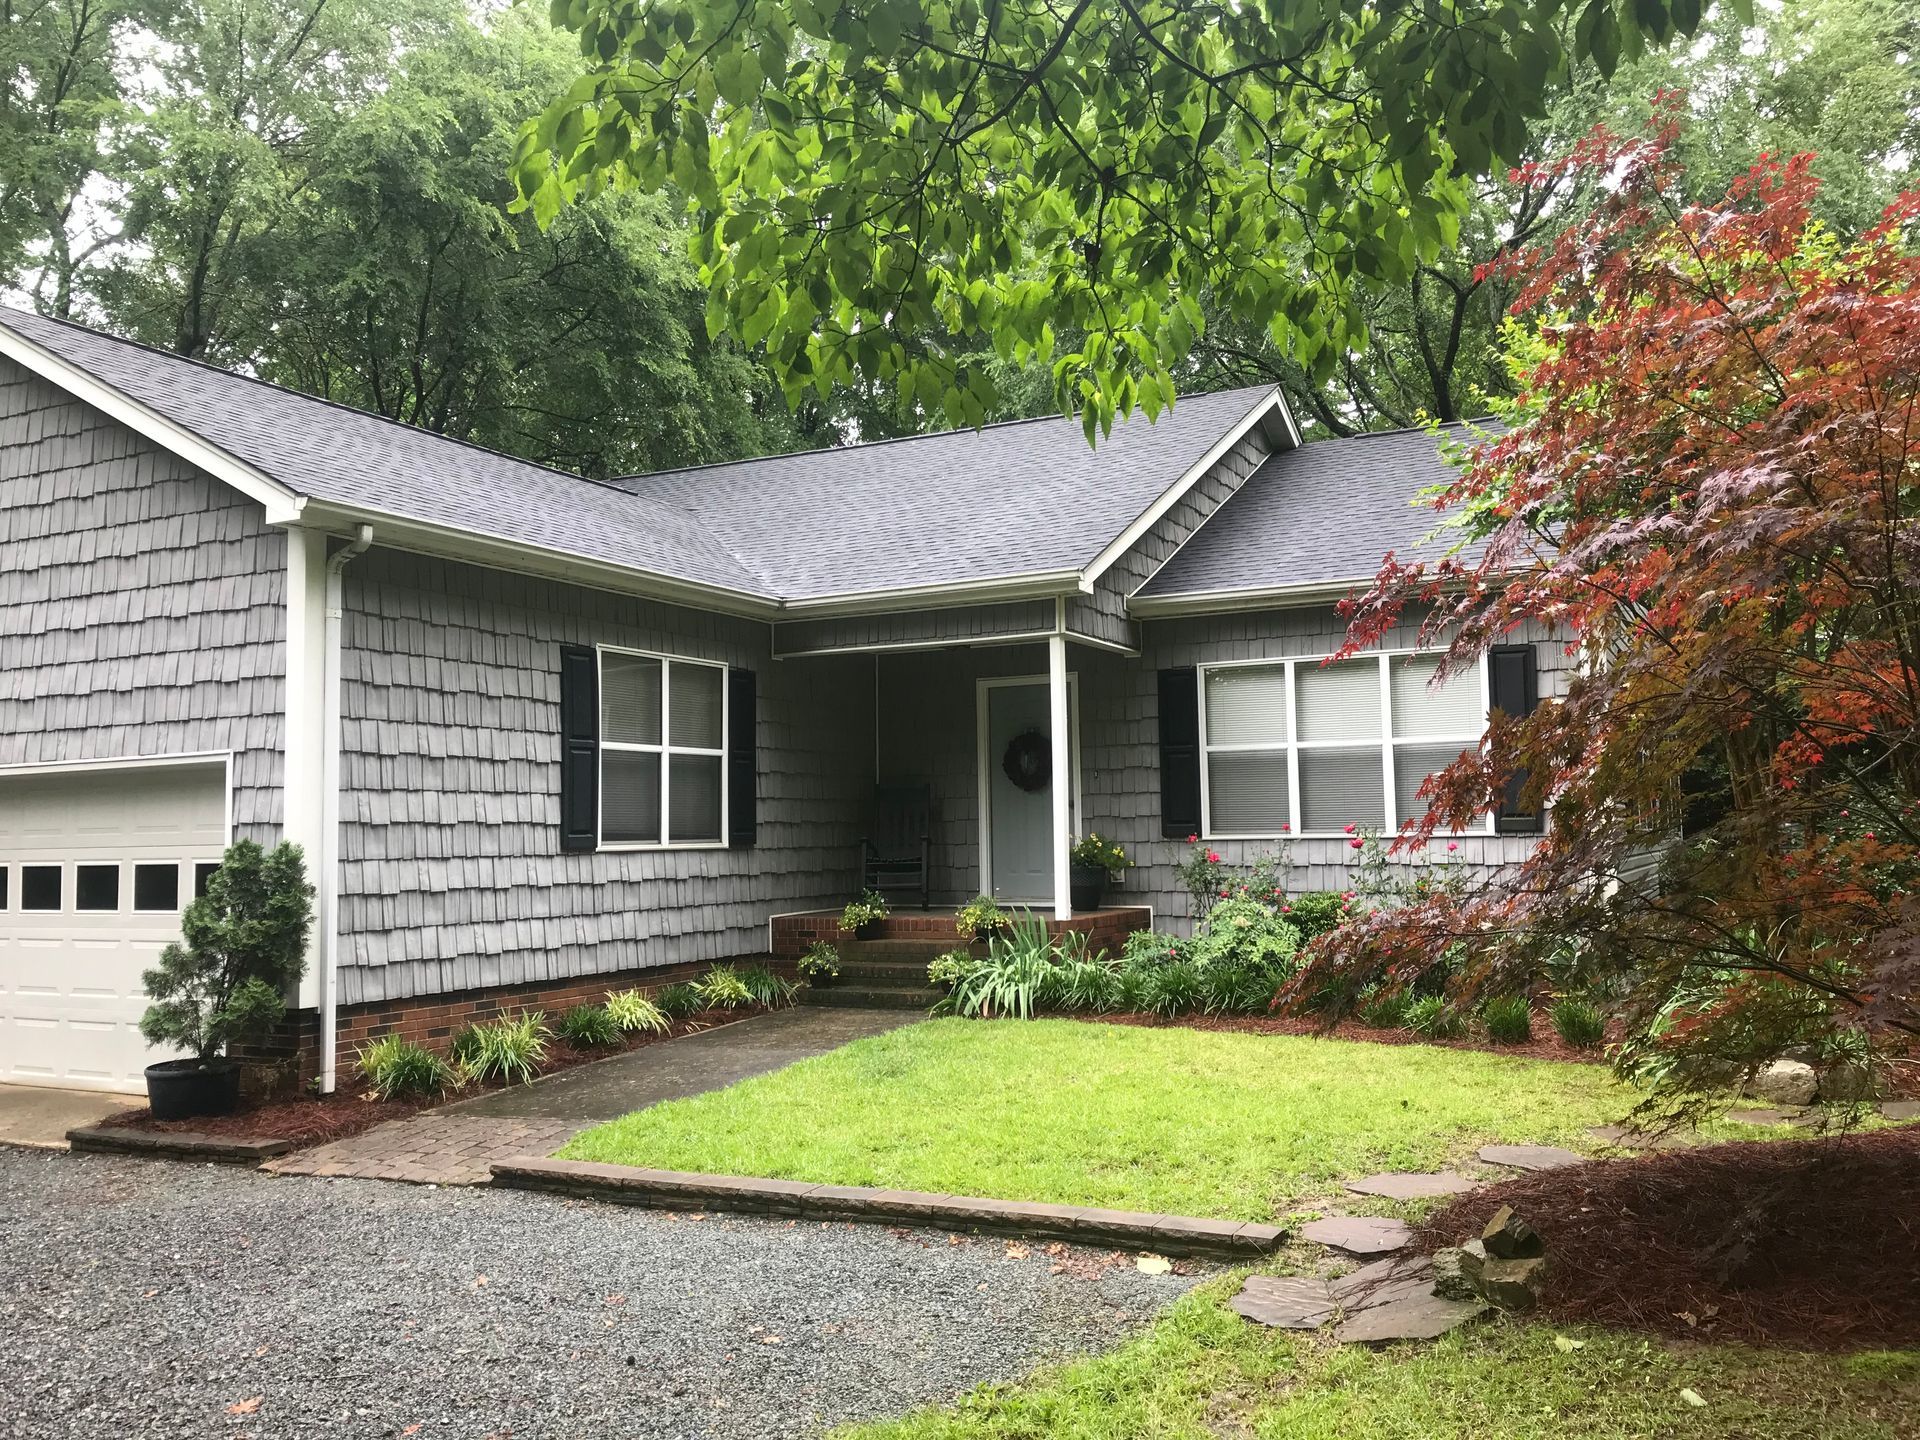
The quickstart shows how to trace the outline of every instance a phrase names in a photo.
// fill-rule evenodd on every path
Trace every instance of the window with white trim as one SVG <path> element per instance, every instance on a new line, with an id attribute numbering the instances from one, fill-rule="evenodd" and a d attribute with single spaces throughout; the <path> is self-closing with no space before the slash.
<path id="1" fill-rule="evenodd" d="M 1487 683 L 1484 664 L 1434 687 L 1439 656 L 1388 652 L 1327 664 L 1321 657 L 1201 667 L 1202 796 L 1205 832 L 1209 838 L 1266 838 L 1346 834 L 1348 826 L 1392 832 L 1426 810 L 1417 792 L 1425 779 L 1480 743 L 1487 720 Z M 1472 826 L 1473 834 L 1492 829 L 1490 815 Z"/>
<path id="2" fill-rule="evenodd" d="M 726 673 L 724 665 L 646 653 L 606 649 L 600 650 L 600 841 L 603 846 L 717 846 L 725 842 L 726 728 Z"/>

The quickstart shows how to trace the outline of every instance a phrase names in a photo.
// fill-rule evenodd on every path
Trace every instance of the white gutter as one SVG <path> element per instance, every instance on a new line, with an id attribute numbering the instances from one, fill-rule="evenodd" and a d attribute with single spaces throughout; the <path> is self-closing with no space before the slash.
<path id="1" fill-rule="evenodd" d="M 323 1093 L 334 1093 L 336 1082 L 340 841 L 340 811 L 342 724 L 342 686 L 343 574 L 346 566 L 370 548 L 374 538 L 371 524 L 359 524 L 355 539 L 329 558 L 326 568 L 326 592 L 322 737 L 322 798 L 321 839 L 324 851 L 319 866 L 323 969 L 321 1005 L 321 1086 Z"/>

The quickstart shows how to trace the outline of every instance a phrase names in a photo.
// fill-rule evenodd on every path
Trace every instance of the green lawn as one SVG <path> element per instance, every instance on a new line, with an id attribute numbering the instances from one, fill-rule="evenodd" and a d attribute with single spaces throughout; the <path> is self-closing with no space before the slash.
<path id="1" fill-rule="evenodd" d="M 1269 1440 L 1657 1440 L 1895 1440 L 1920 1434 L 1920 1353 L 1834 1357 L 1699 1346 L 1674 1349 L 1642 1337 L 1606 1332 L 1565 1332 L 1501 1319 L 1470 1327 L 1429 1345 L 1376 1351 L 1250 1326 L 1220 1302 L 1239 1282 L 1214 1282 L 1177 1303 L 1148 1331 L 1114 1351 L 1045 1371 L 1024 1385 L 988 1388 L 955 1405 L 835 1433 L 838 1440 L 1209 1440 L 1230 1436 Z"/>
<path id="2" fill-rule="evenodd" d="M 1598 1066 L 1533 1061 L 1457 1050 L 1061 1021 L 1001 1022 L 950 1019 L 910 1026 L 709 1094 L 646 1109 L 581 1134 L 559 1153 L 572 1159 L 1230 1218 L 1264 1219 L 1376 1169 L 1436 1169 L 1487 1142 L 1539 1142 L 1591 1148 L 1584 1127 L 1619 1119 L 1635 1098 Z"/>

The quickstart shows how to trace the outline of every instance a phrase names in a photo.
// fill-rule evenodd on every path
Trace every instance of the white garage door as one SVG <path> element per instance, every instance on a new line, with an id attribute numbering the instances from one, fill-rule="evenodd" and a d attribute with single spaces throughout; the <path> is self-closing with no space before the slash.
<path id="1" fill-rule="evenodd" d="M 0 1082 L 137 1092 L 144 1088 L 143 1067 L 175 1052 L 147 1047 L 136 1026 L 146 1007 L 140 977 L 168 941 L 178 938 L 181 912 L 217 862 L 228 834 L 225 766 L 114 767 L 39 775 L 0 775 Z"/>

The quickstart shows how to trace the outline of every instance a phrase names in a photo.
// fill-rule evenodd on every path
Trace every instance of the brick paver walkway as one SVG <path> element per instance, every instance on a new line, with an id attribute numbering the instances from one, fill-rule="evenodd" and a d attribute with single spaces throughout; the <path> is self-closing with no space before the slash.
<path id="1" fill-rule="evenodd" d="M 436 1111 L 382 1124 L 364 1133 L 270 1161 L 263 1168 L 274 1173 L 373 1179 L 442 1185 L 472 1185 L 490 1183 L 492 1163 L 518 1156 L 550 1154 L 584 1126 L 582 1122 L 459 1115 Z"/>

